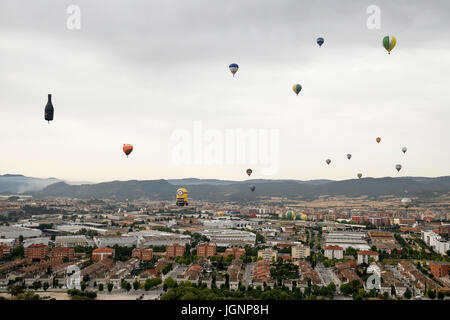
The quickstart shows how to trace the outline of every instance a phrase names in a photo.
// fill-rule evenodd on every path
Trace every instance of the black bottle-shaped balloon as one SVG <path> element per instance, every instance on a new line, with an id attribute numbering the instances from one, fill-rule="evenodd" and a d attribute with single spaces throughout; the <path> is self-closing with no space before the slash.
<path id="1" fill-rule="evenodd" d="M 53 120 L 54 112 L 54 108 L 51 101 L 51 94 L 48 94 L 48 101 L 45 108 L 45 120 L 50 122 L 51 121 Z"/>

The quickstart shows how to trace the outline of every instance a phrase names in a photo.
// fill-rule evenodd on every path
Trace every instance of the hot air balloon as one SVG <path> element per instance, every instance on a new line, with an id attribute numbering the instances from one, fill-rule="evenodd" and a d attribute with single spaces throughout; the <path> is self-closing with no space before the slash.
<path id="1" fill-rule="evenodd" d="M 390 51 L 395 47 L 397 41 L 395 37 L 393 36 L 385 36 L 383 39 L 383 45 L 384 47 L 388 52 L 390 55 Z"/>
<path id="2" fill-rule="evenodd" d="M 397 164 L 395 167 L 397 171 L 400 171 L 402 167 L 400 164 Z"/>
<path id="3" fill-rule="evenodd" d="M 248 175 L 249 177 L 252 173 L 252 169 L 247 169 L 246 172 Z"/>
<path id="4" fill-rule="evenodd" d="M 253 183 L 251 186 L 250 184 L 250 189 L 253 193 L 255 191 L 256 187 Z"/>
<path id="5" fill-rule="evenodd" d="M 188 206 L 188 193 L 187 189 L 183 188 L 179 188 L 176 193 L 176 205 L 179 206 L 184 206 L 184 205 Z"/>
<path id="6" fill-rule="evenodd" d="M 128 158 L 128 156 L 133 150 L 133 146 L 130 144 L 124 144 L 123 147 L 123 151 L 126 155 Z"/>
<path id="7" fill-rule="evenodd" d="M 54 108 L 52 104 L 51 98 L 51 94 L 48 94 L 48 101 L 45 107 L 45 120 L 49 122 L 48 123 L 53 120 L 54 114 Z"/>
<path id="8" fill-rule="evenodd" d="M 292 220 L 294 218 L 294 214 L 292 210 L 290 210 L 286 212 L 286 217 L 288 220 Z"/>
<path id="9" fill-rule="evenodd" d="M 332 162 L 331 161 L 330 159 L 327 159 L 326 162 L 328 165 Z"/>
<path id="10" fill-rule="evenodd" d="M 411 205 L 412 201 L 410 198 L 403 198 L 401 201 L 402 206 L 406 208 L 407 208 Z"/>
<path id="11" fill-rule="evenodd" d="M 347 159 L 349 159 L 350 160 L 352 156 L 351 154 L 347 154 Z"/>
<path id="12" fill-rule="evenodd" d="M 406 153 L 407 149 L 406 147 L 403 147 L 402 150 L 403 153 Z"/>
<path id="13" fill-rule="evenodd" d="M 358 173 L 357 176 L 360 180 L 362 176 L 362 173 Z"/>
<path id="14" fill-rule="evenodd" d="M 380 137 L 377 137 L 376 140 L 377 143 L 380 143 L 381 139 Z"/>
<path id="15" fill-rule="evenodd" d="M 233 63 L 229 65 L 229 68 L 234 78 L 235 73 L 238 71 L 239 67 L 236 63 Z"/>
<path id="16" fill-rule="evenodd" d="M 302 86 L 299 84 L 294 84 L 292 87 L 293 91 L 297 94 L 295 95 L 298 95 L 302 89 Z"/>
<path id="17" fill-rule="evenodd" d="M 318 38 L 317 39 L 317 43 L 319 46 L 320 48 L 322 46 L 324 42 L 324 38 L 320 37 Z"/>

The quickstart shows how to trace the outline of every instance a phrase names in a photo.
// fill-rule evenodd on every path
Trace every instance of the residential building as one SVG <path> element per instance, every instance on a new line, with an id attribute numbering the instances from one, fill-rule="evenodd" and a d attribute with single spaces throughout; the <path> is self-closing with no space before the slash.
<path id="1" fill-rule="evenodd" d="M 328 258 L 329 259 L 343 259 L 343 256 L 344 250 L 342 247 L 334 245 L 324 246 L 324 256 Z"/>
<path id="2" fill-rule="evenodd" d="M 185 247 L 184 245 L 180 245 L 176 243 L 172 244 L 174 245 L 170 245 L 166 246 L 166 257 L 174 257 L 183 256 L 185 251 Z"/>
<path id="3" fill-rule="evenodd" d="M 55 247 L 57 248 L 53 248 L 50 255 L 52 259 L 57 258 L 62 258 L 67 257 L 69 261 L 73 260 L 75 256 L 75 253 L 73 248 L 63 247 Z"/>
<path id="4" fill-rule="evenodd" d="M 148 261 L 152 260 L 153 254 L 153 249 L 151 248 L 143 248 L 139 249 L 133 249 L 132 253 L 132 257 L 138 258 L 139 260 L 144 261 Z"/>
<path id="5" fill-rule="evenodd" d="M 206 257 L 215 256 L 216 254 L 216 246 L 214 243 L 204 242 L 206 243 L 201 243 L 197 245 L 196 250 L 197 248 L 197 256 L 202 257 Z"/>
<path id="6" fill-rule="evenodd" d="M 92 260 L 95 261 L 100 261 L 104 260 L 108 258 L 113 258 L 114 256 L 115 250 L 112 248 L 99 248 L 92 251 Z"/>
<path id="7" fill-rule="evenodd" d="M 278 254 L 277 250 L 269 249 L 265 249 L 263 250 L 259 250 L 258 253 L 258 258 L 262 258 L 263 260 L 272 261 L 277 261 L 277 254 Z"/>
<path id="8" fill-rule="evenodd" d="M 430 269 L 432 274 L 437 278 L 444 277 L 450 274 L 450 262 L 438 262 L 430 261 Z"/>
<path id="9" fill-rule="evenodd" d="M 49 252 L 49 247 L 45 245 L 41 244 L 33 244 L 25 248 L 25 256 L 26 258 L 30 258 L 34 260 L 44 260 L 48 254 Z"/>
<path id="10" fill-rule="evenodd" d="M 0 245 L 0 259 L 4 257 L 3 256 L 9 255 L 11 252 L 11 247 L 10 247 L 6 245 Z"/>
<path id="11" fill-rule="evenodd" d="M 262 281 L 267 283 L 270 279 L 270 262 L 266 260 L 260 260 L 255 264 L 253 276 L 253 281 Z"/>
<path id="12" fill-rule="evenodd" d="M 239 259 L 240 258 L 244 255 L 245 255 L 245 249 L 241 248 L 237 248 L 236 247 L 232 248 L 227 248 L 224 253 L 224 256 L 225 258 L 229 256 L 229 255 L 233 255 L 235 259 Z"/>
<path id="13" fill-rule="evenodd" d="M 291 247 L 291 254 L 293 261 L 298 261 L 296 260 L 307 258 L 309 255 L 310 257 L 310 247 L 306 245 L 300 244 L 299 244 Z"/>
<path id="14" fill-rule="evenodd" d="M 374 261 L 378 261 L 379 256 L 378 252 L 372 251 L 358 251 L 357 254 L 357 263 L 360 264 L 364 263 L 369 264 L 370 262 L 371 257 L 372 259 L 373 257 Z"/>

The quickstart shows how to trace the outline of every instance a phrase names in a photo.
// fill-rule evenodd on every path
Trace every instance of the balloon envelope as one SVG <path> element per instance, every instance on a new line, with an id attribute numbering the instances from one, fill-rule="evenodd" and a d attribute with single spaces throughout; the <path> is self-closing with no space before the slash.
<path id="1" fill-rule="evenodd" d="M 395 47 L 397 41 L 395 37 L 393 36 L 385 36 L 383 39 L 383 45 L 384 47 L 388 52 L 390 55 L 390 51 Z"/>
<path id="2" fill-rule="evenodd" d="M 124 144 L 123 147 L 123 151 L 127 156 L 128 158 L 128 156 L 133 150 L 133 146 L 130 144 Z"/>
<path id="3" fill-rule="evenodd" d="M 377 137 L 376 140 L 377 143 L 380 143 L 381 139 L 380 137 Z"/>
<path id="4" fill-rule="evenodd" d="M 295 95 L 298 95 L 302 89 L 302 86 L 299 84 L 294 84 L 292 87 L 293 91 L 297 94 Z"/>
<path id="5" fill-rule="evenodd" d="M 350 160 L 352 156 L 351 154 L 347 154 L 347 159 L 349 159 Z"/>
<path id="6" fill-rule="evenodd" d="M 246 172 L 248 175 L 249 177 L 252 173 L 252 170 L 251 169 L 247 169 Z"/>
<path id="7" fill-rule="evenodd" d="M 327 159 L 326 162 L 328 165 L 332 162 L 331 161 L 330 159 Z"/>
<path id="8" fill-rule="evenodd" d="M 402 207 L 403 205 L 406 209 L 407 208 L 411 205 L 412 201 L 410 198 L 403 198 L 401 201 Z"/>
<path id="9" fill-rule="evenodd" d="M 235 73 L 238 71 L 239 67 L 236 63 L 233 63 L 229 65 L 229 68 L 234 78 Z"/>
<path id="10" fill-rule="evenodd" d="M 54 108 L 52 104 L 51 98 L 51 94 L 48 94 L 48 101 L 45 107 L 45 120 L 50 122 L 51 121 L 53 120 L 54 114 Z"/>
<path id="11" fill-rule="evenodd" d="M 320 37 L 318 38 L 317 39 L 317 44 L 321 47 L 322 46 L 324 42 L 324 38 Z"/>
<path id="12" fill-rule="evenodd" d="M 402 150 L 403 153 L 406 153 L 407 149 L 406 147 L 403 147 Z"/>
<path id="13" fill-rule="evenodd" d="M 252 192 L 255 191 L 256 187 L 255 185 L 251 185 L 250 188 Z"/>
<path id="14" fill-rule="evenodd" d="M 358 173 L 357 176 L 360 180 L 362 176 L 362 173 Z"/>
<path id="15" fill-rule="evenodd" d="M 402 167 L 400 164 L 397 164 L 395 167 L 397 171 L 400 171 Z"/>

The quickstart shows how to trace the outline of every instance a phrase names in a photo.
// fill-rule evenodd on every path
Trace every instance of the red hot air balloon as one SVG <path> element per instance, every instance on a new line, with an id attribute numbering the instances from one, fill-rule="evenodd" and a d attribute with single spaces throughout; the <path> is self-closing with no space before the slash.
<path id="1" fill-rule="evenodd" d="M 381 139 L 380 137 L 377 137 L 376 140 L 377 143 L 380 143 Z"/>
<path id="2" fill-rule="evenodd" d="M 326 162 L 328 165 L 332 162 L 331 161 L 330 159 L 327 159 Z"/>
<path id="3" fill-rule="evenodd" d="M 123 151 L 126 155 L 128 158 L 128 156 L 133 150 L 133 146 L 130 144 L 124 144 L 123 147 Z"/>

